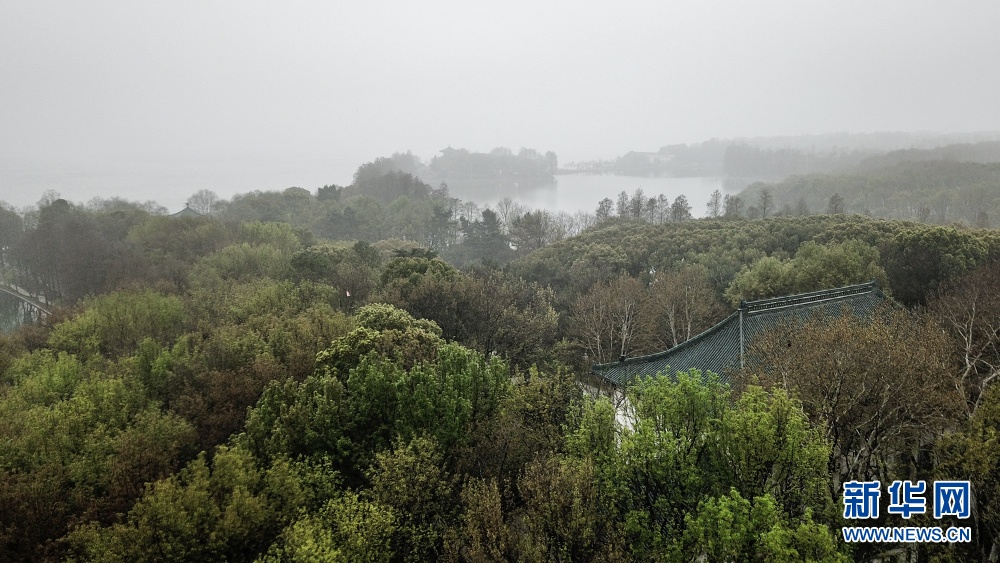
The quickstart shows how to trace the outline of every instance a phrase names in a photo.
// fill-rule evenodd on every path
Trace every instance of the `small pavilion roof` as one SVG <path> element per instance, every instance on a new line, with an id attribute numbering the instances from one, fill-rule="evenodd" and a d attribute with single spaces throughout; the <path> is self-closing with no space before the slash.
<path id="1" fill-rule="evenodd" d="M 186 205 L 183 209 L 176 213 L 170 215 L 170 217 L 175 217 L 198 216 L 202 214 L 192 209 L 190 206 Z"/>

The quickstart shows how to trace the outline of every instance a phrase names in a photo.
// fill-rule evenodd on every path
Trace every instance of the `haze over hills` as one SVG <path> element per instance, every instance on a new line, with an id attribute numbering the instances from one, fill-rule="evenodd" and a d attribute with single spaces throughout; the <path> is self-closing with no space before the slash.
<path id="1" fill-rule="evenodd" d="M 1000 2 L 830 2 L 717 0 L 326 2 L 145 2 L 0 2 L 0 217 L 0 561 L 134 563 L 443 562 L 614 563 L 750 561 L 838 563 L 996 561 L 1000 552 L 1000 216 Z M 646 357 L 681 347 L 690 361 L 653 373 L 633 369 Z M 910 533 L 946 531 L 959 541 L 912 543 Z M 898 542 L 870 541 L 850 531 L 893 533 Z M 937 503 L 940 481 L 956 503 Z M 857 309 L 855 296 L 887 307 Z"/>
<path id="2" fill-rule="evenodd" d="M 793 176 L 816 174 L 870 176 L 892 165 L 915 160 L 989 163 L 1000 161 L 1000 133 L 986 132 L 960 134 L 903 133 L 896 132 L 718 139 L 687 145 L 668 145 L 653 153 L 630 152 L 616 159 L 578 163 L 561 163 L 555 152 L 523 148 L 516 151 L 500 147 L 484 153 L 449 147 L 425 160 L 408 151 L 380 158 L 354 169 L 353 180 L 339 185 L 346 197 L 360 193 L 349 188 L 360 178 L 378 177 L 390 172 L 410 175 L 434 191 L 446 186 L 450 195 L 471 203 L 494 205 L 506 196 L 526 207 L 573 213 L 594 211 L 601 198 L 616 198 L 622 189 L 630 194 L 642 185 L 651 197 L 665 191 L 672 199 L 683 193 L 695 204 L 694 216 L 702 216 L 709 192 L 718 188 L 731 194 L 756 181 L 782 181 Z M 289 185 L 311 185 L 301 180 L 312 178 L 314 195 L 320 186 L 338 188 L 337 182 L 329 183 L 328 160 L 294 159 L 270 165 L 265 161 L 200 161 L 173 168 L 167 160 L 157 163 L 130 162 L 124 169 L 93 164 L 81 170 L 52 168 L 39 164 L 26 170 L 13 167 L 0 169 L 6 203 L 18 209 L 30 206 L 48 189 L 72 200 L 79 202 L 130 194 L 132 198 L 154 201 L 171 211 L 179 210 L 194 191 L 209 190 L 222 196 L 279 190 Z M 907 212 L 890 213 L 886 205 L 856 201 L 851 188 L 843 187 L 848 210 L 911 218 L 932 217 L 921 209 L 943 206 L 977 208 L 978 212 L 937 212 L 934 217 L 960 218 L 970 224 L 983 223 L 978 211 L 997 217 L 988 183 L 977 188 L 983 194 L 971 200 L 959 196 L 964 203 L 906 203 Z M 801 193 L 801 184 L 785 183 L 771 190 L 777 200 L 772 213 L 786 207 L 823 211 L 836 189 L 831 185 Z M 700 187 L 698 183 L 672 184 L 668 178 L 718 178 Z M 934 182 L 951 182 L 941 176 L 920 180 L 924 195 Z M 758 192 L 751 190 L 743 197 L 748 212 Z M 570 202 L 550 208 L 554 192 Z M 584 182 L 575 178 L 577 174 L 599 174 Z M 904 193 L 896 199 L 909 197 L 904 186 L 893 188 Z M 574 196 L 565 190 L 585 190 Z M 561 192 L 552 191 L 558 180 Z"/>
<path id="3" fill-rule="evenodd" d="M 928 149 L 904 149 L 867 157 L 852 166 L 844 166 L 825 171 L 792 175 L 778 182 L 755 182 L 740 193 L 739 198 L 746 204 L 749 217 L 765 217 L 769 214 L 802 215 L 810 212 L 843 213 L 859 213 L 876 217 L 911 220 L 941 224 L 959 222 L 984 228 L 995 226 L 1000 215 L 1000 142 L 989 141 L 977 143 L 963 143 Z"/>
<path id="4" fill-rule="evenodd" d="M 562 168 L 564 173 L 607 173 L 640 176 L 722 176 L 735 179 L 756 180 L 779 180 L 791 175 L 848 169 L 871 157 L 889 152 L 910 149 L 928 149 L 963 143 L 977 143 L 1000 140 L 1000 132 L 985 132 L 947 134 L 924 132 L 837 133 L 809 135 L 763 137 L 739 137 L 731 139 L 717 139 L 691 144 L 665 145 L 656 152 L 631 151 L 615 159 L 565 163 Z M 979 158 L 993 158 L 987 154 Z"/>

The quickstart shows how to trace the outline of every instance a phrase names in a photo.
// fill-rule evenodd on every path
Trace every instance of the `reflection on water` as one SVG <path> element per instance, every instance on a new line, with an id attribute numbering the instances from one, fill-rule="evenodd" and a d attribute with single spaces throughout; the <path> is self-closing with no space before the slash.
<path id="1" fill-rule="evenodd" d="M 86 164 L 58 163 L 28 163 L 0 158 L 0 191 L 7 202 L 17 206 L 33 205 L 46 189 L 54 189 L 70 201 L 84 202 L 94 197 L 106 198 L 118 196 L 137 201 L 154 200 L 172 212 L 179 211 L 189 196 L 200 189 L 211 189 L 225 199 L 254 190 L 282 190 L 290 186 L 300 186 L 314 192 L 320 186 L 331 183 L 346 184 L 357 165 L 348 155 L 337 157 L 250 159 L 173 159 L 160 161 L 94 162 Z M 515 184 L 509 181 L 448 182 L 452 196 L 481 205 L 493 205 L 506 196 L 531 208 L 572 213 L 579 211 L 594 213 L 600 200 L 606 197 L 615 200 L 622 190 L 631 195 L 640 186 L 647 197 L 666 196 L 671 202 L 679 195 L 685 195 L 695 217 L 704 217 L 709 196 L 716 188 L 725 193 L 736 193 L 747 185 L 747 181 L 730 178 L 700 177 L 676 178 L 578 174 L 556 175 L 554 182 L 533 187 Z"/>
<path id="2" fill-rule="evenodd" d="M 593 213 L 602 199 L 607 198 L 616 200 L 619 193 L 625 191 L 630 196 L 640 187 L 647 198 L 663 194 L 672 202 L 680 195 L 685 195 L 695 217 L 704 217 L 711 193 L 717 189 L 724 193 L 735 193 L 744 187 L 744 183 L 722 178 L 693 177 L 685 178 L 571 174 L 557 176 L 554 183 L 527 189 L 498 189 L 463 193 L 456 189 L 451 191 L 453 196 L 473 201 L 480 205 L 494 205 L 505 197 L 510 197 L 515 201 L 531 208 L 572 213 L 583 211 Z"/>
<path id="3" fill-rule="evenodd" d="M 0 333 L 9 333 L 15 331 L 23 324 L 29 323 L 37 320 L 37 310 L 26 303 L 26 302 L 4 292 L 0 292 Z"/>

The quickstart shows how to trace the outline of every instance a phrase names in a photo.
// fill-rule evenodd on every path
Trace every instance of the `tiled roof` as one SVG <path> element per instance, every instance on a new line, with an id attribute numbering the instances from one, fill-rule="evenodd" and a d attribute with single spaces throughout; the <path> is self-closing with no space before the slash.
<path id="1" fill-rule="evenodd" d="M 185 206 L 182 210 L 176 213 L 170 215 L 170 217 L 198 216 L 202 215 L 188 206 Z"/>
<path id="2" fill-rule="evenodd" d="M 662 373 L 671 375 L 694 368 L 719 375 L 723 381 L 728 381 L 731 370 L 739 368 L 747 345 L 753 337 L 785 320 L 796 318 L 803 321 L 819 309 L 829 315 L 838 316 L 845 306 L 856 315 L 867 315 L 879 304 L 889 300 L 874 280 L 868 283 L 783 297 L 748 302 L 742 301 L 739 309 L 717 325 L 671 349 L 653 354 L 604 364 L 593 364 L 593 373 L 618 386 L 629 383 L 637 376 L 653 376 Z"/>

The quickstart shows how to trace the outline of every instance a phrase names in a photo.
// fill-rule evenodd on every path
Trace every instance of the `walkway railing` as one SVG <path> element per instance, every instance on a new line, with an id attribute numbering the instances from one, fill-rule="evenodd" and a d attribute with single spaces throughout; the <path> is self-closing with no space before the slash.
<path id="1" fill-rule="evenodd" d="M 50 311 L 46 305 L 36 300 L 24 289 L 5 282 L 0 282 L 0 292 L 3 292 L 13 296 L 19 299 L 38 310 L 41 314 L 46 315 L 50 314 Z"/>

